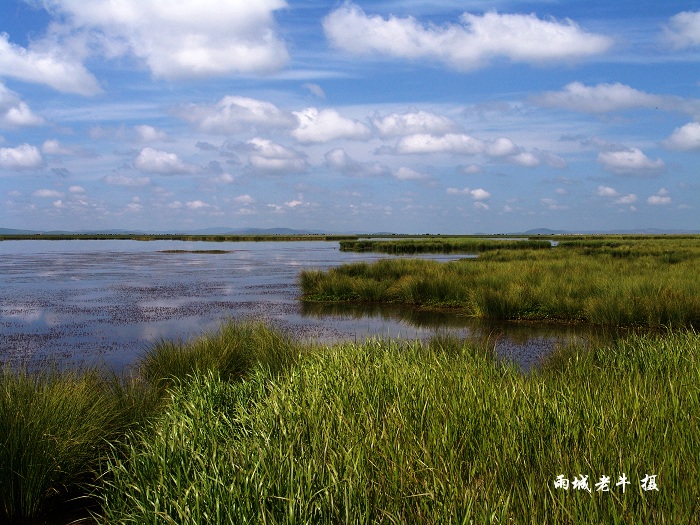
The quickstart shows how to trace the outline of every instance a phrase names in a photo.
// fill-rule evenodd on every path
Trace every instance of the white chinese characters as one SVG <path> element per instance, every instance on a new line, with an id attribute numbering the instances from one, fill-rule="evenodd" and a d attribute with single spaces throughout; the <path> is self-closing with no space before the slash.
<path id="1" fill-rule="evenodd" d="M 554 481 L 554 488 L 568 491 L 571 487 L 574 490 L 586 491 L 592 493 L 591 487 L 588 480 L 590 476 L 581 474 L 571 480 L 563 474 L 559 474 Z M 659 491 L 658 485 L 656 480 L 657 475 L 646 474 L 640 481 L 640 488 L 644 491 Z M 594 486 L 596 492 L 610 492 L 612 489 L 612 480 L 610 476 L 602 475 Z M 619 477 L 614 486 L 624 493 L 628 485 L 632 485 L 624 472 Z"/>

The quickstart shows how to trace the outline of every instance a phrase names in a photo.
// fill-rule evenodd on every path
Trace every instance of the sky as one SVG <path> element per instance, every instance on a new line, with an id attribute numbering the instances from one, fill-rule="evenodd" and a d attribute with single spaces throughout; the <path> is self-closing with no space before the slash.
<path id="1" fill-rule="evenodd" d="M 536 228 L 571 230 L 700 229 L 700 12 L 696 2 L 671 0 L 528 0 L 356 0 L 343 2 L 303 0 L 1 0 L 0 19 L 0 227 L 41 230 L 128 229 L 146 231 L 186 231 L 214 227 L 283 227 L 326 231 L 466 234 L 520 232 Z"/>

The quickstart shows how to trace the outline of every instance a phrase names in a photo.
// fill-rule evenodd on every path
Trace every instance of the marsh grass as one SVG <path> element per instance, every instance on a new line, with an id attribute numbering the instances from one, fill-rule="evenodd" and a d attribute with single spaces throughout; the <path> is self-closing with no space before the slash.
<path id="1" fill-rule="evenodd" d="M 0 370 L 0 481 L 0 520 L 18 521 L 39 516 L 68 499 L 87 496 L 99 469 L 100 461 L 106 457 L 110 447 L 109 442 L 115 443 L 141 420 L 153 405 L 147 393 L 137 382 L 121 381 L 113 376 L 94 369 L 71 371 L 48 368 L 37 372 Z"/>
<path id="2" fill-rule="evenodd" d="M 218 331 L 204 335 L 187 342 L 163 340 L 151 346 L 138 362 L 138 375 L 153 385 L 164 389 L 174 380 L 182 379 L 190 375 L 215 371 L 225 380 L 233 380 L 242 378 L 257 366 L 267 368 L 273 376 L 289 368 L 300 352 L 300 347 L 288 336 L 263 324 L 250 321 L 230 321 L 223 324 Z"/>
<path id="3" fill-rule="evenodd" d="M 440 308 L 456 308 L 466 315 L 482 318 L 581 321 L 604 325 L 662 327 L 699 327 L 700 321 L 700 238 L 676 239 L 627 240 L 623 238 L 605 241 L 567 241 L 550 250 L 499 250 L 483 253 L 477 259 L 446 262 L 421 260 L 387 259 L 371 263 L 352 263 L 324 271 L 306 270 L 301 273 L 300 282 L 304 301 L 345 301 L 398 303 Z"/>
<path id="4" fill-rule="evenodd" d="M 343 344 L 304 355 L 285 375 L 273 377 L 263 368 L 257 368 L 242 381 L 231 383 L 210 371 L 173 384 L 172 402 L 150 429 L 134 434 L 127 457 L 110 462 L 109 482 L 103 497 L 105 520 L 110 523 L 558 523 L 691 523 L 700 511 L 700 492 L 695 481 L 700 474 L 700 336 L 690 332 L 666 334 L 662 337 L 633 336 L 614 345 L 592 351 L 568 348 L 535 374 L 524 376 L 512 367 L 494 360 L 488 347 L 439 338 L 428 344 L 371 340 L 361 344 Z M 590 491 L 555 489 L 557 475 L 589 476 Z M 646 474 L 657 475 L 658 491 L 642 491 L 640 481 Z M 612 479 L 611 492 L 597 492 L 594 484 L 605 474 Z M 624 492 L 614 484 L 623 473 L 631 482 Z"/>
<path id="5" fill-rule="evenodd" d="M 546 240 L 517 239 L 507 240 L 488 238 L 461 238 L 439 237 L 424 239 L 409 239 L 385 241 L 379 240 L 340 240 L 340 251 L 373 252 L 395 254 L 446 253 L 477 253 L 494 250 L 551 249 L 551 243 Z"/>

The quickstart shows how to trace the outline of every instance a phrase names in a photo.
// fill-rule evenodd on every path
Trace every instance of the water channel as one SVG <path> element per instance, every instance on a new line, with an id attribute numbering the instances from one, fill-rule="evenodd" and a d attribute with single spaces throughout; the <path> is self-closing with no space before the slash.
<path id="1" fill-rule="evenodd" d="M 298 274 L 304 268 L 323 269 L 353 261 L 370 261 L 393 256 L 381 254 L 339 252 L 338 242 L 314 241 L 290 242 L 242 242 L 220 243 L 175 241 L 77 240 L 0 241 L 0 361 L 7 363 L 37 363 L 49 361 L 63 364 L 100 363 L 119 371 L 134 363 L 148 346 L 161 339 L 188 339 L 215 329 L 228 318 L 262 320 L 301 339 L 330 343 L 346 340 L 360 341 L 369 337 L 423 339 L 449 332 L 460 337 L 489 338 L 500 357 L 513 360 L 524 370 L 530 369 L 555 347 L 574 341 L 590 341 L 602 336 L 590 327 L 560 324 L 486 323 L 450 313 L 432 313 L 404 307 L 395 307 L 303 304 L 299 299 Z M 445 261 L 461 258 L 466 255 L 433 255 L 424 257 Z M 218 250 L 224 253 L 200 253 L 205 250 Z"/>

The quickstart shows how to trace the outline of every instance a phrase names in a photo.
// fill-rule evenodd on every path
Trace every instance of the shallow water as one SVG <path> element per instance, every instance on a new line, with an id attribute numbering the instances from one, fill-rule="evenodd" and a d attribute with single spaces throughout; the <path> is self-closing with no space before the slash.
<path id="1" fill-rule="evenodd" d="M 75 240 L 69 241 L 0 241 L 0 360 L 10 363 L 56 361 L 62 364 L 103 363 L 117 371 L 135 362 L 149 345 L 161 339 L 188 339 L 217 328 L 226 318 L 264 320 L 300 339 L 328 342 L 363 339 L 373 336 L 414 339 L 448 332 L 493 340 L 498 354 L 515 361 L 525 370 L 531 367 L 556 346 L 574 340 L 588 340 L 596 334 L 574 326 L 476 322 L 453 314 L 420 312 L 409 308 L 305 305 L 299 301 L 298 272 L 303 268 L 324 268 L 359 260 L 375 260 L 389 256 L 380 254 L 339 252 L 337 242 L 312 241 L 298 242 L 249 242 L 219 243 L 174 241 Z M 164 250 L 226 250 L 226 253 L 164 253 Z M 437 260 L 456 260 L 464 255 L 425 256 Z"/>

